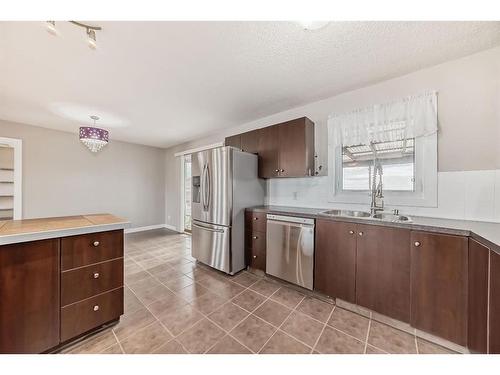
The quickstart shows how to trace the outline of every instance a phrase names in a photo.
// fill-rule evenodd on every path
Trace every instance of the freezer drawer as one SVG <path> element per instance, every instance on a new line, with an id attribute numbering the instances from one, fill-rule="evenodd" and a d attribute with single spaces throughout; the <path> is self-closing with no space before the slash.
<path id="1" fill-rule="evenodd" d="M 202 263 L 224 272 L 232 274 L 233 270 L 231 268 L 231 255 L 230 236 L 231 228 L 229 227 L 210 224 L 193 220 L 192 227 L 192 256 Z"/>
<path id="2" fill-rule="evenodd" d="M 302 287 L 312 290 L 313 286 L 314 250 L 314 220 L 297 218 L 289 218 L 281 216 L 272 215 L 268 215 L 267 226 L 266 273 Z"/>

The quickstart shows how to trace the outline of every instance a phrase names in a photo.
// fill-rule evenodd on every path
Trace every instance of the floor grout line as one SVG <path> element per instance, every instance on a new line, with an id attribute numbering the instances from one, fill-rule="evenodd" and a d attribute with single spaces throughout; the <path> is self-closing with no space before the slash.
<path id="1" fill-rule="evenodd" d="M 122 351 L 122 354 L 125 354 L 125 352 L 116 334 L 112 328 L 111 331 L 113 334 L 119 346 L 121 351 Z"/>
<path id="2" fill-rule="evenodd" d="M 369 319 L 368 324 L 368 328 L 366 336 L 364 350 L 364 354 L 366 354 L 368 344 L 368 340 L 371 327 L 371 319 Z"/>
<path id="3" fill-rule="evenodd" d="M 313 353 L 316 349 L 316 347 L 320 339 L 324 332 L 327 325 L 327 323 L 330 319 L 333 313 L 337 307 L 335 304 L 327 319 L 325 322 L 321 332 L 312 348 L 311 353 Z"/>

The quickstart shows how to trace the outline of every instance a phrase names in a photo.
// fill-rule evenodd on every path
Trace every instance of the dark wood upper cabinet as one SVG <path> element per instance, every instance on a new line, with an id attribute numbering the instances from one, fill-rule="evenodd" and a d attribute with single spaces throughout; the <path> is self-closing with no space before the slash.
<path id="1" fill-rule="evenodd" d="M 12 353 L 16 354 L 31 353 L 41 353 L 59 344 L 59 301 L 60 297 L 59 278 L 60 273 L 59 238 L 8 245 L 0 245 L 0 353 Z"/>
<path id="2" fill-rule="evenodd" d="M 314 175 L 314 123 L 306 117 L 303 117 L 267 127 L 232 136 L 225 139 L 225 145 L 230 146 L 237 147 L 246 152 L 255 153 L 259 155 L 259 178 L 288 177 L 304 177 Z"/>
<path id="3" fill-rule="evenodd" d="M 258 149 L 260 133 L 260 129 L 255 130 L 251 131 L 241 134 L 241 150 L 245 152 L 258 154 Z"/>
<path id="4" fill-rule="evenodd" d="M 356 303 L 377 312 L 405 322 L 410 322 L 410 230 L 370 225 L 357 225 L 356 293 Z"/>
<path id="5" fill-rule="evenodd" d="M 469 239 L 468 272 L 468 332 L 467 345 L 470 351 L 474 353 L 487 353 L 487 342 L 488 302 L 488 278 L 489 256 L 489 249 L 483 245 L 472 239 Z"/>
<path id="6" fill-rule="evenodd" d="M 225 138 L 225 146 L 230 146 L 235 147 L 239 149 L 241 149 L 241 134 L 237 134 L 239 135 L 236 135 Z"/>
<path id="7" fill-rule="evenodd" d="M 279 127 L 275 126 L 269 126 L 271 127 L 264 128 L 260 130 L 258 149 L 259 165 L 259 178 L 270 178 L 279 177 L 279 159 L 280 155 L 279 148 Z"/>
<path id="8" fill-rule="evenodd" d="M 339 222 L 317 219 L 316 221 L 314 289 L 331 297 L 338 298 L 355 304 L 356 250 L 356 224 Z"/>
<path id="9" fill-rule="evenodd" d="M 490 298 L 489 307 L 489 353 L 500 354 L 500 255 L 492 251 L 490 253 L 490 291 L 489 300 Z"/>
<path id="10" fill-rule="evenodd" d="M 301 118 L 286 122 L 278 125 L 279 129 L 279 161 L 280 177 L 297 177 L 312 176 L 314 173 L 314 123 L 306 117 Z"/>
<path id="11" fill-rule="evenodd" d="M 416 231 L 412 231 L 411 236 L 411 324 L 416 328 L 443 338 L 463 346 L 467 345 L 468 263 L 468 237 L 463 237 Z"/>

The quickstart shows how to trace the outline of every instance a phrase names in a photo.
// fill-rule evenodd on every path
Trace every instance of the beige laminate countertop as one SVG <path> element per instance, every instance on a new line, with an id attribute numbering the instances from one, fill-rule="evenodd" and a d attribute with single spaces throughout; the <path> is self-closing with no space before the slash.
<path id="1" fill-rule="evenodd" d="M 17 220 L 8 220 L 0 222 L 0 245 L 31 241 L 36 240 L 60 237 L 105 231 L 123 229 L 129 226 L 128 221 L 110 214 L 94 214 L 86 215 L 46 218 Z"/>
<path id="2" fill-rule="evenodd" d="M 426 217 L 414 216 L 410 215 L 412 222 L 394 222 L 382 221 L 370 218 L 364 218 L 323 216 L 319 213 L 328 209 L 309 208 L 278 206 L 256 206 L 248 209 L 272 214 L 283 215 L 298 216 L 317 219 L 319 218 L 328 220 L 370 224 L 403 228 L 433 232 L 452 235 L 468 236 L 482 243 L 494 251 L 500 254 L 500 223 L 474 221 L 450 219 Z"/>

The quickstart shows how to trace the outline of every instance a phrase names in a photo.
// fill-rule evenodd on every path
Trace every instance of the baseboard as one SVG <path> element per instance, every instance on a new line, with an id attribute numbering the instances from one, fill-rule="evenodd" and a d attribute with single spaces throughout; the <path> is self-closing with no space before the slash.
<path id="1" fill-rule="evenodd" d="M 140 227 L 125 229 L 125 233 L 132 233 L 146 231 L 156 229 L 166 228 L 167 226 L 164 224 L 156 224 L 158 225 L 153 225 Z"/>
<path id="2" fill-rule="evenodd" d="M 177 232 L 179 232 L 180 233 L 175 226 L 167 224 L 166 225 L 165 223 L 164 228 Z"/>

